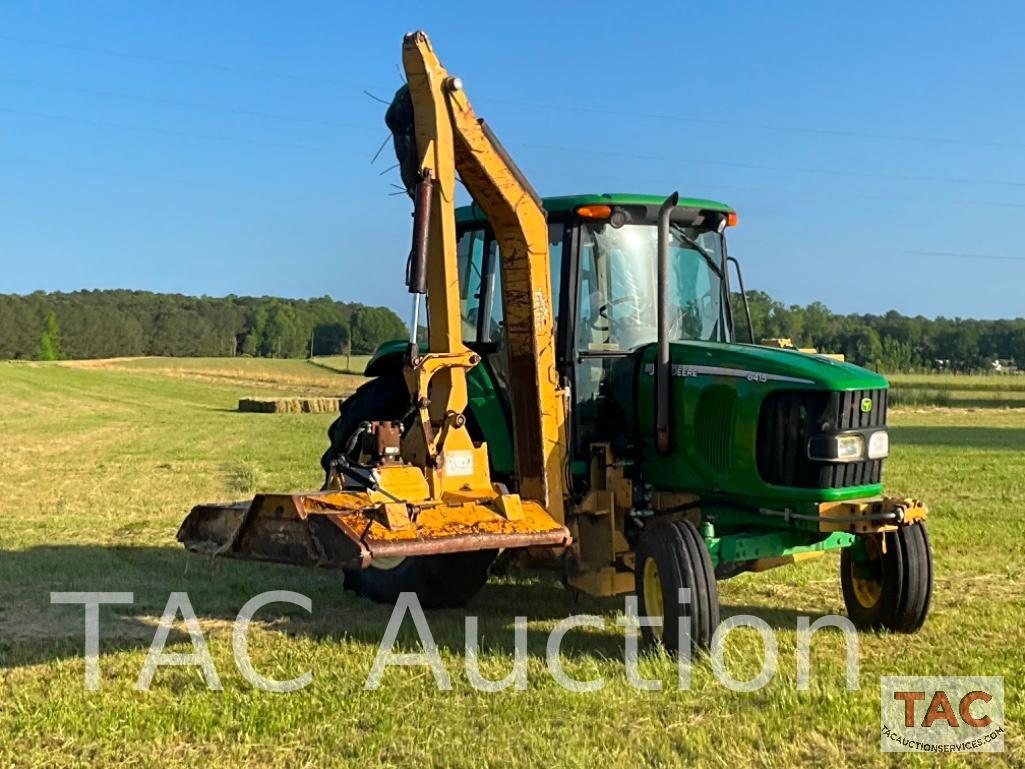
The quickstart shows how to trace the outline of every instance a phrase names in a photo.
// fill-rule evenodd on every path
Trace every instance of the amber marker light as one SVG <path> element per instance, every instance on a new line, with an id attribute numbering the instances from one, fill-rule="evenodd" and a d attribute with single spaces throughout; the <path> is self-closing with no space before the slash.
<path id="1" fill-rule="evenodd" d="M 606 219 L 610 217 L 612 212 L 611 206 L 607 205 L 589 205 L 576 208 L 576 213 L 581 217 L 595 219 Z"/>

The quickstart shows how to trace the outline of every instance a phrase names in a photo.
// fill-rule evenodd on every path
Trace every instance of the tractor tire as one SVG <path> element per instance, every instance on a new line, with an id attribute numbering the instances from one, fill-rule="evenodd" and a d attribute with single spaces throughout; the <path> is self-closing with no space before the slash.
<path id="1" fill-rule="evenodd" d="M 635 575 L 639 614 L 643 616 L 662 617 L 662 627 L 642 627 L 642 632 L 648 643 L 660 643 L 670 652 L 678 652 L 681 642 L 680 621 L 688 622 L 692 648 L 702 650 L 710 648 L 714 632 L 719 624 L 719 603 L 716 579 L 709 552 L 699 531 L 689 520 L 656 522 L 645 527 L 637 542 Z M 680 588 L 690 589 L 690 602 L 680 604 L 678 597 Z"/>
<path id="2" fill-rule="evenodd" d="M 363 570 L 345 571 L 345 587 L 375 602 L 391 604 L 396 602 L 401 592 L 416 592 L 420 605 L 425 609 L 459 608 L 467 604 L 488 580 L 489 569 L 498 554 L 494 549 L 450 554 L 389 559 L 382 564 Z"/>
<path id="3" fill-rule="evenodd" d="M 326 475 L 332 461 L 342 453 L 349 438 L 363 421 L 380 420 L 400 420 L 409 409 L 410 397 L 404 381 L 401 376 L 382 376 L 366 382 L 341 404 L 339 417 L 332 423 L 328 430 L 329 447 L 320 460 Z"/>
<path id="4" fill-rule="evenodd" d="M 885 553 L 879 546 L 881 538 L 867 539 L 864 544 L 869 560 L 858 562 L 847 547 L 841 553 L 841 585 L 848 616 L 857 628 L 865 630 L 887 629 L 894 632 L 913 633 L 921 627 L 927 617 L 931 601 L 933 582 L 933 564 L 931 548 L 925 524 L 921 522 L 885 534 Z"/>
<path id="5" fill-rule="evenodd" d="M 462 553 L 389 559 L 363 570 L 345 570 L 345 587 L 375 602 L 394 603 L 401 592 L 416 592 L 422 608 L 451 608 L 465 605 L 487 581 L 489 568 L 497 556 L 497 551 L 488 550 Z M 351 435 L 363 421 L 401 419 L 409 409 L 409 395 L 403 377 L 394 375 L 376 378 L 364 384 L 342 403 L 339 416 L 328 430 L 330 447 L 320 461 L 326 474 L 331 463 L 343 450 Z"/>

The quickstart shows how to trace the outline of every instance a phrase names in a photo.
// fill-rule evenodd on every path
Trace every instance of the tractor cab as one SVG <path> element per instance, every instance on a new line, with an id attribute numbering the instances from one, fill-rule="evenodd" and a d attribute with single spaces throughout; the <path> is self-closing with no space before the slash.
<path id="1" fill-rule="evenodd" d="M 665 198 L 640 195 L 580 195 L 547 198 L 543 201 L 548 217 L 551 293 L 554 310 L 558 373 L 571 394 L 570 441 L 577 467 L 583 471 L 591 444 L 619 440 L 632 432 L 621 429 L 633 422 L 634 414 L 622 405 L 632 401 L 620 392 L 633 386 L 636 354 L 658 341 L 658 212 Z M 668 233 L 667 329 L 669 342 L 695 341 L 728 343 L 733 340 L 733 320 L 729 302 L 725 229 L 738 220 L 730 207 L 709 200 L 681 199 L 670 214 Z M 464 341 L 486 360 L 500 397 L 508 398 L 499 247 L 483 215 L 475 205 L 457 209 L 460 304 Z"/>

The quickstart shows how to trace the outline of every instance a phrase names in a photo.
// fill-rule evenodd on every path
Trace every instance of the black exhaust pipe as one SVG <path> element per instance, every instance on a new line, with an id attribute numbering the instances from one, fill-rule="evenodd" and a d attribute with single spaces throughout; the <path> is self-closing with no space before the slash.
<path id="1" fill-rule="evenodd" d="M 669 272 L 668 254 L 670 217 L 679 200 L 679 192 L 674 192 L 664 201 L 659 210 L 657 229 L 657 355 L 655 369 L 656 409 L 656 449 L 661 454 L 669 453 L 671 446 L 670 415 L 670 383 L 671 379 L 669 344 L 668 290 Z"/>

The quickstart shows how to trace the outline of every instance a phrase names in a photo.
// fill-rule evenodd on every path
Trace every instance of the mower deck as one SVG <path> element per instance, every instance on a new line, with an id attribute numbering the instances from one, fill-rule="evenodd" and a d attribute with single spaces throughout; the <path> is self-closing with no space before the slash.
<path id="1" fill-rule="evenodd" d="M 566 546 L 571 542 L 568 530 L 556 521 L 537 503 L 523 500 L 514 505 L 502 505 L 493 500 L 457 499 L 408 505 L 376 501 L 376 494 L 357 491 L 331 491 L 302 494 L 259 494 L 250 502 L 196 505 L 180 527 L 177 537 L 190 551 L 214 555 L 293 564 L 353 569 L 368 568 L 375 559 L 521 547 Z"/>

